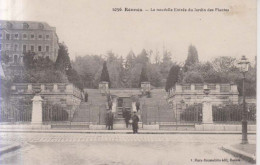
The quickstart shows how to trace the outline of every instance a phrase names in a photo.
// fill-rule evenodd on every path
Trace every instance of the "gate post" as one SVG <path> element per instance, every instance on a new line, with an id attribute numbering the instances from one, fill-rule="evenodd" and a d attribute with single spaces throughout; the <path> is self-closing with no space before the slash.
<path id="1" fill-rule="evenodd" d="M 213 124 L 212 108 L 212 105 L 210 97 L 208 96 L 210 92 L 208 88 L 206 89 L 204 89 L 205 96 L 203 100 L 202 115 L 203 115 L 202 118 L 202 124 Z"/>
<path id="2" fill-rule="evenodd" d="M 33 101 L 32 112 L 32 117 L 31 124 L 39 124 L 41 125 L 43 120 L 42 117 L 42 102 L 43 100 L 39 94 L 36 94 L 32 100 Z"/>

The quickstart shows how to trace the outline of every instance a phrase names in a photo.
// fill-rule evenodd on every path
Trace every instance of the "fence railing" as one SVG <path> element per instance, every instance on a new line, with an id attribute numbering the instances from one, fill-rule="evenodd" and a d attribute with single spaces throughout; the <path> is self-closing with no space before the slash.
<path id="1" fill-rule="evenodd" d="M 163 105 L 159 105 L 154 106 L 144 105 L 143 106 L 141 114 L 142 122 L 145 124 L 155 124 L 168 123 L 175 124 L 179 125 L 179 124 L 183 125 L 192 124 L 201 124 L 202 122 L 203 115 L 202 114 L 202 104 L 195 104 L 187 107 L 180 104 L 177 104 L 175 108 L 170 108 Z M 241 124 L 243 114 L 242 105 L 237 105 L 233 104 L 235 105 L 217 106 L 213 106 L 212 112 L 213 122 L 217 124 Z M 248 124 L 255 124 L 256 122 L 256 106 L 253 104 L 249 105 L 247 105 L 246 118 L 248 122 Z"/>
<path id="2" fill-rule="evenodd" d="M 213 119 L 214 123 L 234 124 L 236 124 L 241 123 L 243 115 L 243 112 L 242 105 L 236 105 L 228 105 L 219 107 L 215 106 L 214 105 L 212 111 L 213 115 Z M 256 122 L 256 107 L 254 104 L 250 104 L 246 106 L 246 111 L 245 116 L 246 114 L 246 120 L 247 120 L 249 124 L 255 124 Z"/>
<path id="3" fill-rule="evenodd" d="M 12 104 L 8 105 L 5 105 L 1 107 L 0 114 L 0 122 L 9 123 L 16 123 L 14 122 L 23 123 L 29 122 L 31 121 L 32 111 L 32 105 L 28 104 L 29 105 L 17 105 Z"/>

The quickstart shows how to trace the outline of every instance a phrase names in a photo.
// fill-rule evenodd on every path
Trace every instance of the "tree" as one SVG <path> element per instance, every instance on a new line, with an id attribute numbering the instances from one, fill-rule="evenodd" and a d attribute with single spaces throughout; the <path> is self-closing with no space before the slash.
<path id="1" fill-rule="evenodd" d="M 162 79 L 163 77 L 160 71 L 160 66 L 157 64 L 148 64 L 148 68 L 147 72 L 149 79 L 149 80 L 151 84 L 152 85 L 156 87 L 161 87 L 162 85 Z"/>
<path id="2" fill-rule="evenodd" d="M 104 61 L 101 56 L 95 55 L 86 55 L 82 57 L 76 57 L 74 62 L 72 62 L 72 64 L 73 68 L 77 71 L 81 79 L 84 86 L 84 87 L 93 88 L 97 88 L 98 86 L 98 81 L 99 83 L 102 67 L 102 65 Z"/>
<path id="3" fill-rule="evenodd" d="M 103 66 L 102 73 L 101 74 L 100 81 L 105 81 L 109 83 L 109 87 L 110 85 L 110 80 L 108 71 L 106 61 L 104 61 Z"/>
<path id="4" fill-rule="evenodd" d="M 226 73 L 235 71 L 239 71 L 236 65 L 237 63 L 237 62 L 236 58 L 225 56 L 221 56 L 223 57 L 218 57 L 213 60 L 212 64 L 215 70 L 218 72 Z"/>
<path id="5" fill-rule="evenodd" d="M 198 55 L 198 53 L 196 47 L 192 45 L 190 45 L 188 50 L 188 54 L 187 58 L 185 62 L 184 69 L 185 72 L 189 70 L 189 66 L 190 67 L 195 64 L 199 62 Z"/>
<path id="6" fill-rule="evenodd" d="M 174 85 L 175 87 L 175 85 L 178 80 L 179 73 L 180 71 L 180 67 L 177 65 L 173 65 L 170 70 L 168 75 L 166 83 L 165 89 L 168 93 L 169 88 L 170 90 Z"/>
<path id="7" fill-rule="evenodd" d="M 167 51 L 164 51 L 163 56 L 162 63 L 160 65 L 160 71 L 164 79 L 166 79 L 171 68 L 173 64 L 172 59 L 171 61 L 171 56 L 172 56 L 171 52 Z"/>
<path id="8" fill-rule="evenodd" d="M 184 82 L 187 83 L 203 83 L 204 81 L 202 76 L 201 73 L 194 71 L 189 71 L 191 72 L 186 72 L 184 78 Z"/>
<path id="9" fill-rule="evenodd" d="M 57 70 L 59 70 L 63 72 L 65 72 L 67 68 L 68 69 L 71 69 L 71 64 L 69 55 L 67 46 L 63 43 L 60 43 L 59 45 L 58 56 L 56 60 L 55 66 Z"/>
<path id="10" fill-rule="evenodd" d="M 217 72 L 214 68 L 212 64 L 213 63 L 208 62 L 204 63 L 199 62 L 194 65 L 190 67 L 190 71 L 187 72 L 189 72 L 196 71 L 194 72 L 200 73 L 203 78 L 203 81 L 207 83 L 220 83 L 222 82 L 220 73 Z"/>
<path id="11" fill-rule="evenodd" d="M 73 83 L 75 86 L 82 90 L 83 88 L 83 84 L 81 79 L 79 75 L 76 70 L 72 68 L 73 69 L 69 69 L 67 72 L 67 74 L 69 82 Z"/>
<path id="12" fill-rule="evenodd" d="M 128 54 L 126 58 L 125 68 L 128 69 L 130 69 L 134 67 L 135 63 L 135 57 L 136 59 L 134 52 L 131 50 Z"/>
<path id="13" fill-rule="evenodd" d="M 149 56 L 145 49 L 143 49 L 141 53 L 136 57 L 136 63 L 140 63 L 143 64 L 143 65 L 148 63 L 149 61 Z"/>
<path id="14" fill-rule="evenodd" d="M 141 88 L 141 82 L 145 82 L 149 81 L 148 78 L 146 68 L 148 66 L 144 65 L 142 68 L 142 69 L 140 77 L 139 85 Z"/>

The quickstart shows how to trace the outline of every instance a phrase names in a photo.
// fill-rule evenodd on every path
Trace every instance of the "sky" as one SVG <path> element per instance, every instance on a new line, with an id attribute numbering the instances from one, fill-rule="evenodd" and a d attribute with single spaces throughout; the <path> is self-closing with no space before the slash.
<path id="1" fill-rule="evenodd" d="M 82 56 L 88 54 L 106 54 L 106 52 L 111 50 L 120 56 L 125 57 L 131 49 L 136 54 L 140 53 L 142 49 L 153 50 L 153 58 L 156 51 L 161 52 L 166 49 L 171 52 L 173 61 L 183 62 L 187 57 L 189 45 L 194 45 L 198 51 L 200 61 L 211 60 L 219 56 L 230 56 L 239 58 L 244 54 L 250 61 L 254 61 L 256 54 L 256 0 L 184 0 L 180 1 L 174 0 L 112 0 L 14 0 L 0 0 L 0 19 L 7 20 L 42 21 L 56 27 L 56 31 L 60 42 L 64 42 L 68 47 L 71 59 L 75 59 L 76 56 Z M 193 9 L 224 8 L 229 9 L 229 12 L 152 12 L 151 9 L 178 8 Z M 111 9 L 121 7 L 124 11 L 124 8 L 139 8 L 150 11 L 138 12 L 116 12 Z"/>

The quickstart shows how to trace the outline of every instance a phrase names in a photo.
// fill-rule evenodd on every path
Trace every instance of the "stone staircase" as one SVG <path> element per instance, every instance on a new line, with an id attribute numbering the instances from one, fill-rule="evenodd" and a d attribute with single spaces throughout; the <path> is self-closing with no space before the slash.
<path id="1" fill-rule="evenodd" d="M 88 102 L 81 102 L 80 106 L 78 108 L 75 112 L 72 119 L 72 122 L 80 122 L 99 123 L 104 123 L 104 119 L 107 107 L 107 100 L 106 96 L 102 96 L 97 89 L 87 89 L 88 95 Z"/>
<path id="2" fill-rule="evenodd" d="M 148 113 L 146 122 L 174 122 L 175 120 L 175 116 L 173 108 L 170 107 L 166 100 L 166 93 L 164 89 L 152 89 L 151 92 L 151 98 L 146 98 L 148 97 L 144 96 L 140 99 L 141 105 L 141 109 L 142 109 L 144 113 Z M 144 116 L 146 116 L 145 114 Z"/>

